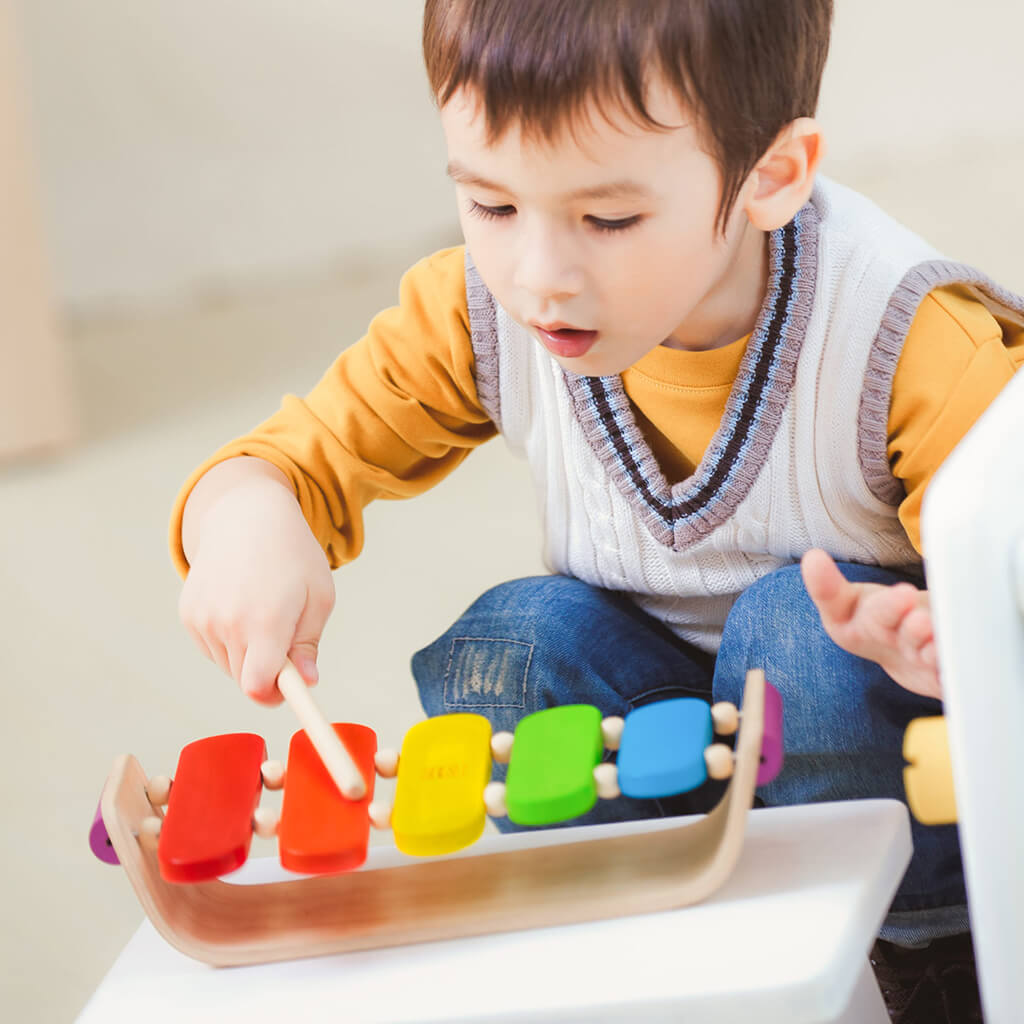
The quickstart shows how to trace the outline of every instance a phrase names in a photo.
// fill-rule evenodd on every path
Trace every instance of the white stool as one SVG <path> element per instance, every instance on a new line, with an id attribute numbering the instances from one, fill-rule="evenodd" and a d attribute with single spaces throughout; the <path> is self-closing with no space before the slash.
<path id="1" fill-rule="evenodd" d="M 165 944 L 147 920 L 130 941 L 78 1019 L 80 1024 L 107 1024 L 112 1020 L 220 1022 L 455 1021 L 685 1021 L 704 1024 L 881 1024 L 889 1020 L 866 956 L 911 855 L 907 810 L 896 801 L 872 800 L 751 811 L 742 855 L 733 875 L 709 901 L 677 911 L 567 926 L 246 967 L 215 969 L 187 958 Z M 653 831 L 666 826 L 657 821 L 567 829 L 482 839 L 473 852 L 488 852 L 510 842 L 537 844 L 568 841 L 596 828 L 619 834 Z M 276 859 L 253 860 L 231 880 L 263 882 L 283 875 Z M 371 851 L 367 869 L 390 866 L 399 855 L 380 847 Z"/>

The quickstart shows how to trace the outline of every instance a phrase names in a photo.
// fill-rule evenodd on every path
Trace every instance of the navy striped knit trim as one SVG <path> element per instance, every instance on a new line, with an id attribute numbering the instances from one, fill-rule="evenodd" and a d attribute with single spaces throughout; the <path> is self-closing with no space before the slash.
<path id="1" fill-rule="evenodd" d="M 796 364 L 813 304 L 816 273 L 819 214 L 809 202 L 788 225 L 769 235 L 769 283 L 765 300 L 733 386 L 721 424 L 692 476 L 670 487 L 637 423 L 620 376 L 584 377 L 564 372 L 577 418 L 590 445 L 623 496 L 635 508 L 656 540 L 678 551 L 696 543 L 728 519 L 748 493 L 766 461 L 795 378 Z"/>
<path id="2" fill-rule="evenodd" d="M 858 417 L 858 453 L 861 470 L 866 484 L 874 496 L 889 505 L 898 506 L 906 495 L 903 481 L 893 476 L 888 457 L 888 422 L 891 403 L 893 379 L 906 337 L 925 295 L 938 288 L 954 285 L 966 285 L 974 288 L 1005 316 L 1024 323 L 1024 297 L 1008 291 L 974 268 L 963 264 L 938 260 L 915 265 L 903 278 L 890 300 L 869 354 Z"/>

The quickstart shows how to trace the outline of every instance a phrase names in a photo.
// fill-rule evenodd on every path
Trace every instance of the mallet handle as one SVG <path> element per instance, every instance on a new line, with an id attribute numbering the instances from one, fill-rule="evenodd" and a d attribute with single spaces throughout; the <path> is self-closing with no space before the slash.
<path id="1" fill-rule="evenodd" d="M 352 757 L 331 726 L 325 719 L 310 696 L 309 688 L 292 662 L 287 660 L 276 681 L 282 695 L 291 708 L 342 795 L 349 800 L 359 800 L 366 795 L 366 784 Z"/>

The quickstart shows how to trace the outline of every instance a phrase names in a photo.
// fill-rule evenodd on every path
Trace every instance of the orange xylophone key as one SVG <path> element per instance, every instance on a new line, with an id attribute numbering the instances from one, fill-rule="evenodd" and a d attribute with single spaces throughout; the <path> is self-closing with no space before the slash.
<path id="1" fill-rule="evenodd" d="M 161 876 L 168 882 L 196 882 L 209 880 L 237 869 L 245 862 L 251 842 L 253 813 L 259 802 L 262 788 L 261 766 L 266 757 L 266 746 L 262 737 L 247 732 L 210 737 L 189 743 L 181 752 L 158 845 L 158 858 Z"/>
<path id="2" fill-rule="evenodd" d="M 333 729 L 347 748 L 366 782 L 366 795 L 356 802 L 344 798 L 332 780 L 304 730 L 295 733 L 290 742 L 281 815 L 278 830 L 279 855 L 282 867 L 306 874 L 325 874 L 354 870 L 366 860 L 369 835 L 368 806 L 373 797 L 375 776 L 374 757 L 377 747 L 376 733 L 366 726 L 348 723 L 334 723 Z"/>

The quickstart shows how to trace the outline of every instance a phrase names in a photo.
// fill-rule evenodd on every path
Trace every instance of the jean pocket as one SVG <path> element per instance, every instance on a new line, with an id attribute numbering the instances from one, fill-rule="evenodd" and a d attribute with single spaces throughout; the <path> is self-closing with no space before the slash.
<path id="1" fill-rule="evenodd" d="M 473 710 L 487 707 L 525 709 L 528 676 L 534 645 L 526 642 L 501 638 L 454 637 L 451 642 L 444 680 L 444 703 L 448 710 Z"/>
<path id="2" fill-rule="evenodd" d="M 683 698 L 695 698 L 711 704 L 711 688 L 700 688 L 675 685 L 663 685 L 640 692 L 627 697 L 630 711 L 654 703 Z"/>

